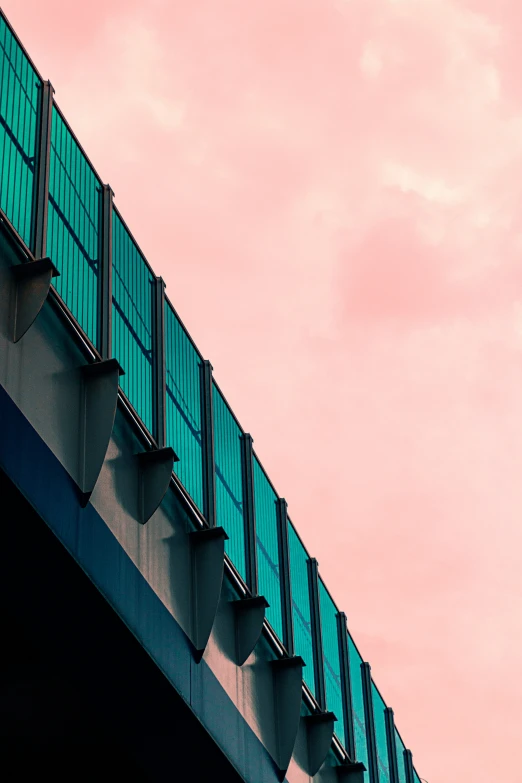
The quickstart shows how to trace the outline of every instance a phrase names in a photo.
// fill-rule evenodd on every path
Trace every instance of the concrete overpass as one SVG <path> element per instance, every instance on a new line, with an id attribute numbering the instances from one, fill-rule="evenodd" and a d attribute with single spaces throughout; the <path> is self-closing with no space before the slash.
<path id="1" fill-rule="evenodd" d="M 317 562 L 305 549 L 280 497 L 213 377 L 211 365 L 200 354 L 113 202 L 112 189 L 99 178 L 55 102 L 53 88 L 41 78 L 3 14 L 0 21 L 0 485 L 4 539 L 2 571 L 5 627 L 1 742 L 4 762 L 22 778 L 47 770 L 60 779 L 126 776 L 130 780 L 208 780 L 216 775 L 228 781 L 276 782 L 418 783 L 419 777 L 392 717 L 319 571 Z"/>

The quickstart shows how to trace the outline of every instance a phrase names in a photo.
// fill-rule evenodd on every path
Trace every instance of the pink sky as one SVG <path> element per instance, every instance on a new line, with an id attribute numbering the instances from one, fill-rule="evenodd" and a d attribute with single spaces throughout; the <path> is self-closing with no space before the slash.
<path id="1" fill-rule="evenodd" d="M 258 452 L 341 609 L 347 613 L 352 630 L 422 775 L 431 783 L 516 781 L 522 728 L 522 206 L 522 7 L 519 0 L 93 0 L 88 4 L 58 0 L 3 0 L 3 7 L 45 78 L 52 80 L 58 102 L 103 179 L 113 186 L 118 206 L 204 355 L 212 360 L 215 375 Z"/>

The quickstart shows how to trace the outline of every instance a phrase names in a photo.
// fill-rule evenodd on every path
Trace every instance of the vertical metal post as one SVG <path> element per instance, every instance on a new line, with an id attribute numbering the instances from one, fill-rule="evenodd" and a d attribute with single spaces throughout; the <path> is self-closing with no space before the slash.
<path id="1" fill-rule="evenodd" d="M 414 771 L 412 753 L 410 750 L 406 749 L 404 751 L 404 760 L 406 776 L 406 783 L 415 783 Z"/>
<path id="2" fill-rule="evenodd" d="M 278 543 L 280 567 L 280 581 L 282 605 L 283 635 L 284 637 L 283 642 L 289 655 L 294 657 L 295 651 L 292 612 L 292 597 L 291 590 L 288 527 L 287 502 L 284 498 L 278 498 L 276 502 L 278 537 Z"/>
<path id="3" fill-rule="evenodd" d="M 113 192 L 109 185 L 103 185 L 101 193 L 100 218 L 100 242 L 98 286 L 99 315 L 98 320 L 98 347 L 103 360 L 112 358 L 112 238 Z"/>
<path id="4" fill-rule="evenodd" d="M 324 667 L 324 655 L 322 633 L 318 573 L 318 561 L 314 558 L 310 558 L 307 562 L 308 581 L 311 619 L 311 630 L 315 678 L 315 697 L 322 711 L 326 711 L 326 691 Z"/>
<path id="5" fill-rule="evenodd" d="M 369 663 L 363 662 L 361 665 L 361 675 L 363 693 L 367 743 L 369 773 L 370 783 L 379 783 L 377 752 L 375 733 L 374 711 L 373 711 L 371 668 Z"/>
<path id="6" fill-rule="evenodd" d="M 253 596 L 257 596 L 259 587 L 257 561 L 256 532 L 255 504 L 254 499 L 253 460 L 253 440 L 251 434 L 245 433 L 241 436 L 242 488 L 245 532 L 246 582 Z"/>
<path id="7" fill-rule="evenodd" d="M 166 370 L 165 347 L 165 317 L 164 313 L 165 293 L 165 283 L 161 277 L 156 277 L 153 287 L 154 307 L 153 311 L 154 323 L 152 350 L 154 381 L 154 435 L 159 449 L 165 448 L 166 443 Z"/>
<path id="8" fill-rule="evenodd" d="M 393 709 L 389 707 L 386 707 L 385 712 L 385 721 L 388 755 L 390 778 L 390 783 L 400 783 L 398 768 L 397 751 L 396 747 L 394 717 Z"/>
<path id="9" fill-rule="evenodd" d="M 348 642 L 347 619 L 345 613 L 339 612 L 337 615 L 337 626 L 339 649 L 342 700 L 343 708 L 345 736 L 345 747 L 349 757 L 352 762 L 356 762 L 356 753 L 352 698 L 351 677 L 350 672 Z"/>
<path id="10" fill-rule="evenodd" d="M 202 448 L 203 470 L 203 493 L 204 515 L 210 527 L 216 527 L 216 493 L 215 470 L 214 432 L 213 419 L 212 376 L 212 364 L 206 359 L 200 366 L 201 394 L 202 420 Z"/>
<path id="11" fill-rule="evenodd" d="M 47 252 L 47 229 L 49 186 L 50 155 L 53 99 L 54 90 L 50 82 L 46 81 L 42 83 L 39 103 L 35 171 L 35 178 L 33 196 L 33 225 L 32 250 L 37 260 L 45 257 Z"/>

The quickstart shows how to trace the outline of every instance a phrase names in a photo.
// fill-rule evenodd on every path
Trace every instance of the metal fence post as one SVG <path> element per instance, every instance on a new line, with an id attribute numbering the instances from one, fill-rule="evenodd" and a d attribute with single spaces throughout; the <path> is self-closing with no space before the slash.
<path id="1" fill-rule="evenodd" d="M 414 771 L 412 754 L 411 750 L 405 749 L 404 752 L 404 760 L 406 776 L 406 783 L 415 783 Z"/>
<path id="2" fill-rule="evenodd" d="M 100 258 L 98 280 L 99 313 L 98 324 L 98 347 L 103 360 L 112 358 L 112 238 L 113 192 L 109 185 L 103 185 L 101 193 L 100 224 L 101 228 L 100 235 Z"/>
<path id="3" fill-rule="evenodd" d="M 311 616 L 311 629 L 315 679 L 315 697 L 322 711 L 326 711 L 326 691 L 324 667 L 324 655 L 322 634 L 318 574 L 318 561 L 314 558 L 309 558 L 307 562 L 308 581 Z"/>
<path id="4" fill-rule="evenodd" d="M 50 160 L 51 136 L 53 100 L 54 90 L 49 80 L 42 83 L 38 114 L 37 143 L 35 171 L 35 180 L 33 202 L 33 215 L 32 250 L 36 260 L 46 257 L 47 249 L 47 234 Z"/>
<path id="5" fill-rule="evenodd" d="M 216 527 L 216 490 L 215 467 L 214 432 L 213 419 L 212 364 L 206 359 L 200 366 L 202 421 L 202 447 L 203 469 L 203 495 L 204 515 L 210 527 Z"/>
<path id="6" fill-rule="evenodd" d="M 379 783 L 378 766 L 375 732 L 374 711 L 373 711 L 371 668 L 369 663 L 363 662 L 361 666 L 365 718 L 367 741 L 368 759 L 370 783 Z"/>
<path id="7" fill-rule="evenodd" d="M 385 713 L 385 720 L 388 755 L 390 778 L 390 783 L 400 783 L 398 769 L 398 765 L 395 735 L 394 713 L 392 708 L 386 706 Z"/>
<path id="8" fill-rule="evenodd" d="M 345 733 L 345 747 L 349 757 L 352 762 L 356 762 L 356 752 L 354 726 L 352 700 L 351 677 L 350 672 L 348 642 L 347 619 L 345 613 L 339 612 L 337 615 L 337 624 L 339 647 L 342 698 Z"/>
<path id="9" fill-rule="evenodd" d="M 257 562 L 256 529 L 253 470 L 253 440 L 251 434 L 244 433 L 241 437 L 242 490 L 245 528 L 245 545 L 246 579 L 247 584 L 253 596 L 257 596 L 259 588 Z"/>
<path id="10" fill-rule="evenodd" d="M 166 369 L 165 346 L 165 283 L 161 277 L 157 277 L 153 286 L 154 294 L 154 322 L 152 355 L 153 359 L 154 385 L 154 435 L 159 449 L 164 448 L 166 443 Z"/>
<path id="11" fill-rule="evenodd" d="M 280 566 L 280 581 L 282 604 L 283 636 L 284 636 L 283 642 L 289 655 L 294 657 L 295 653 L 292 613 L 292 600 L 290 574 L 290 566 L 288 532 L 287 501 L 283 498 L 278 498 L 276 505 L 277 511 L 278 542 Z"/>

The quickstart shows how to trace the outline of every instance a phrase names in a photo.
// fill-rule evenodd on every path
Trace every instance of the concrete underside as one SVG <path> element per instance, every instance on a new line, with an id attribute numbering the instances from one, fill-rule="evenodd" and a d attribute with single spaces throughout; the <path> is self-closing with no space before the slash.
<path id="1" fill-rule="evenodd" d="M 36 779 L 48 774 L 53 780 L 90 780 L 162 781 L 182 779 L 200 781 L 216 779 L 234 782 L 242 780 L 191 711 L 123 622 L 2 470 L 0 473 L 0 494 L 2 510 L 2 566 L 0 570 L 2 617 L 0 735 L 0 774 L 10 780 Z"/>

